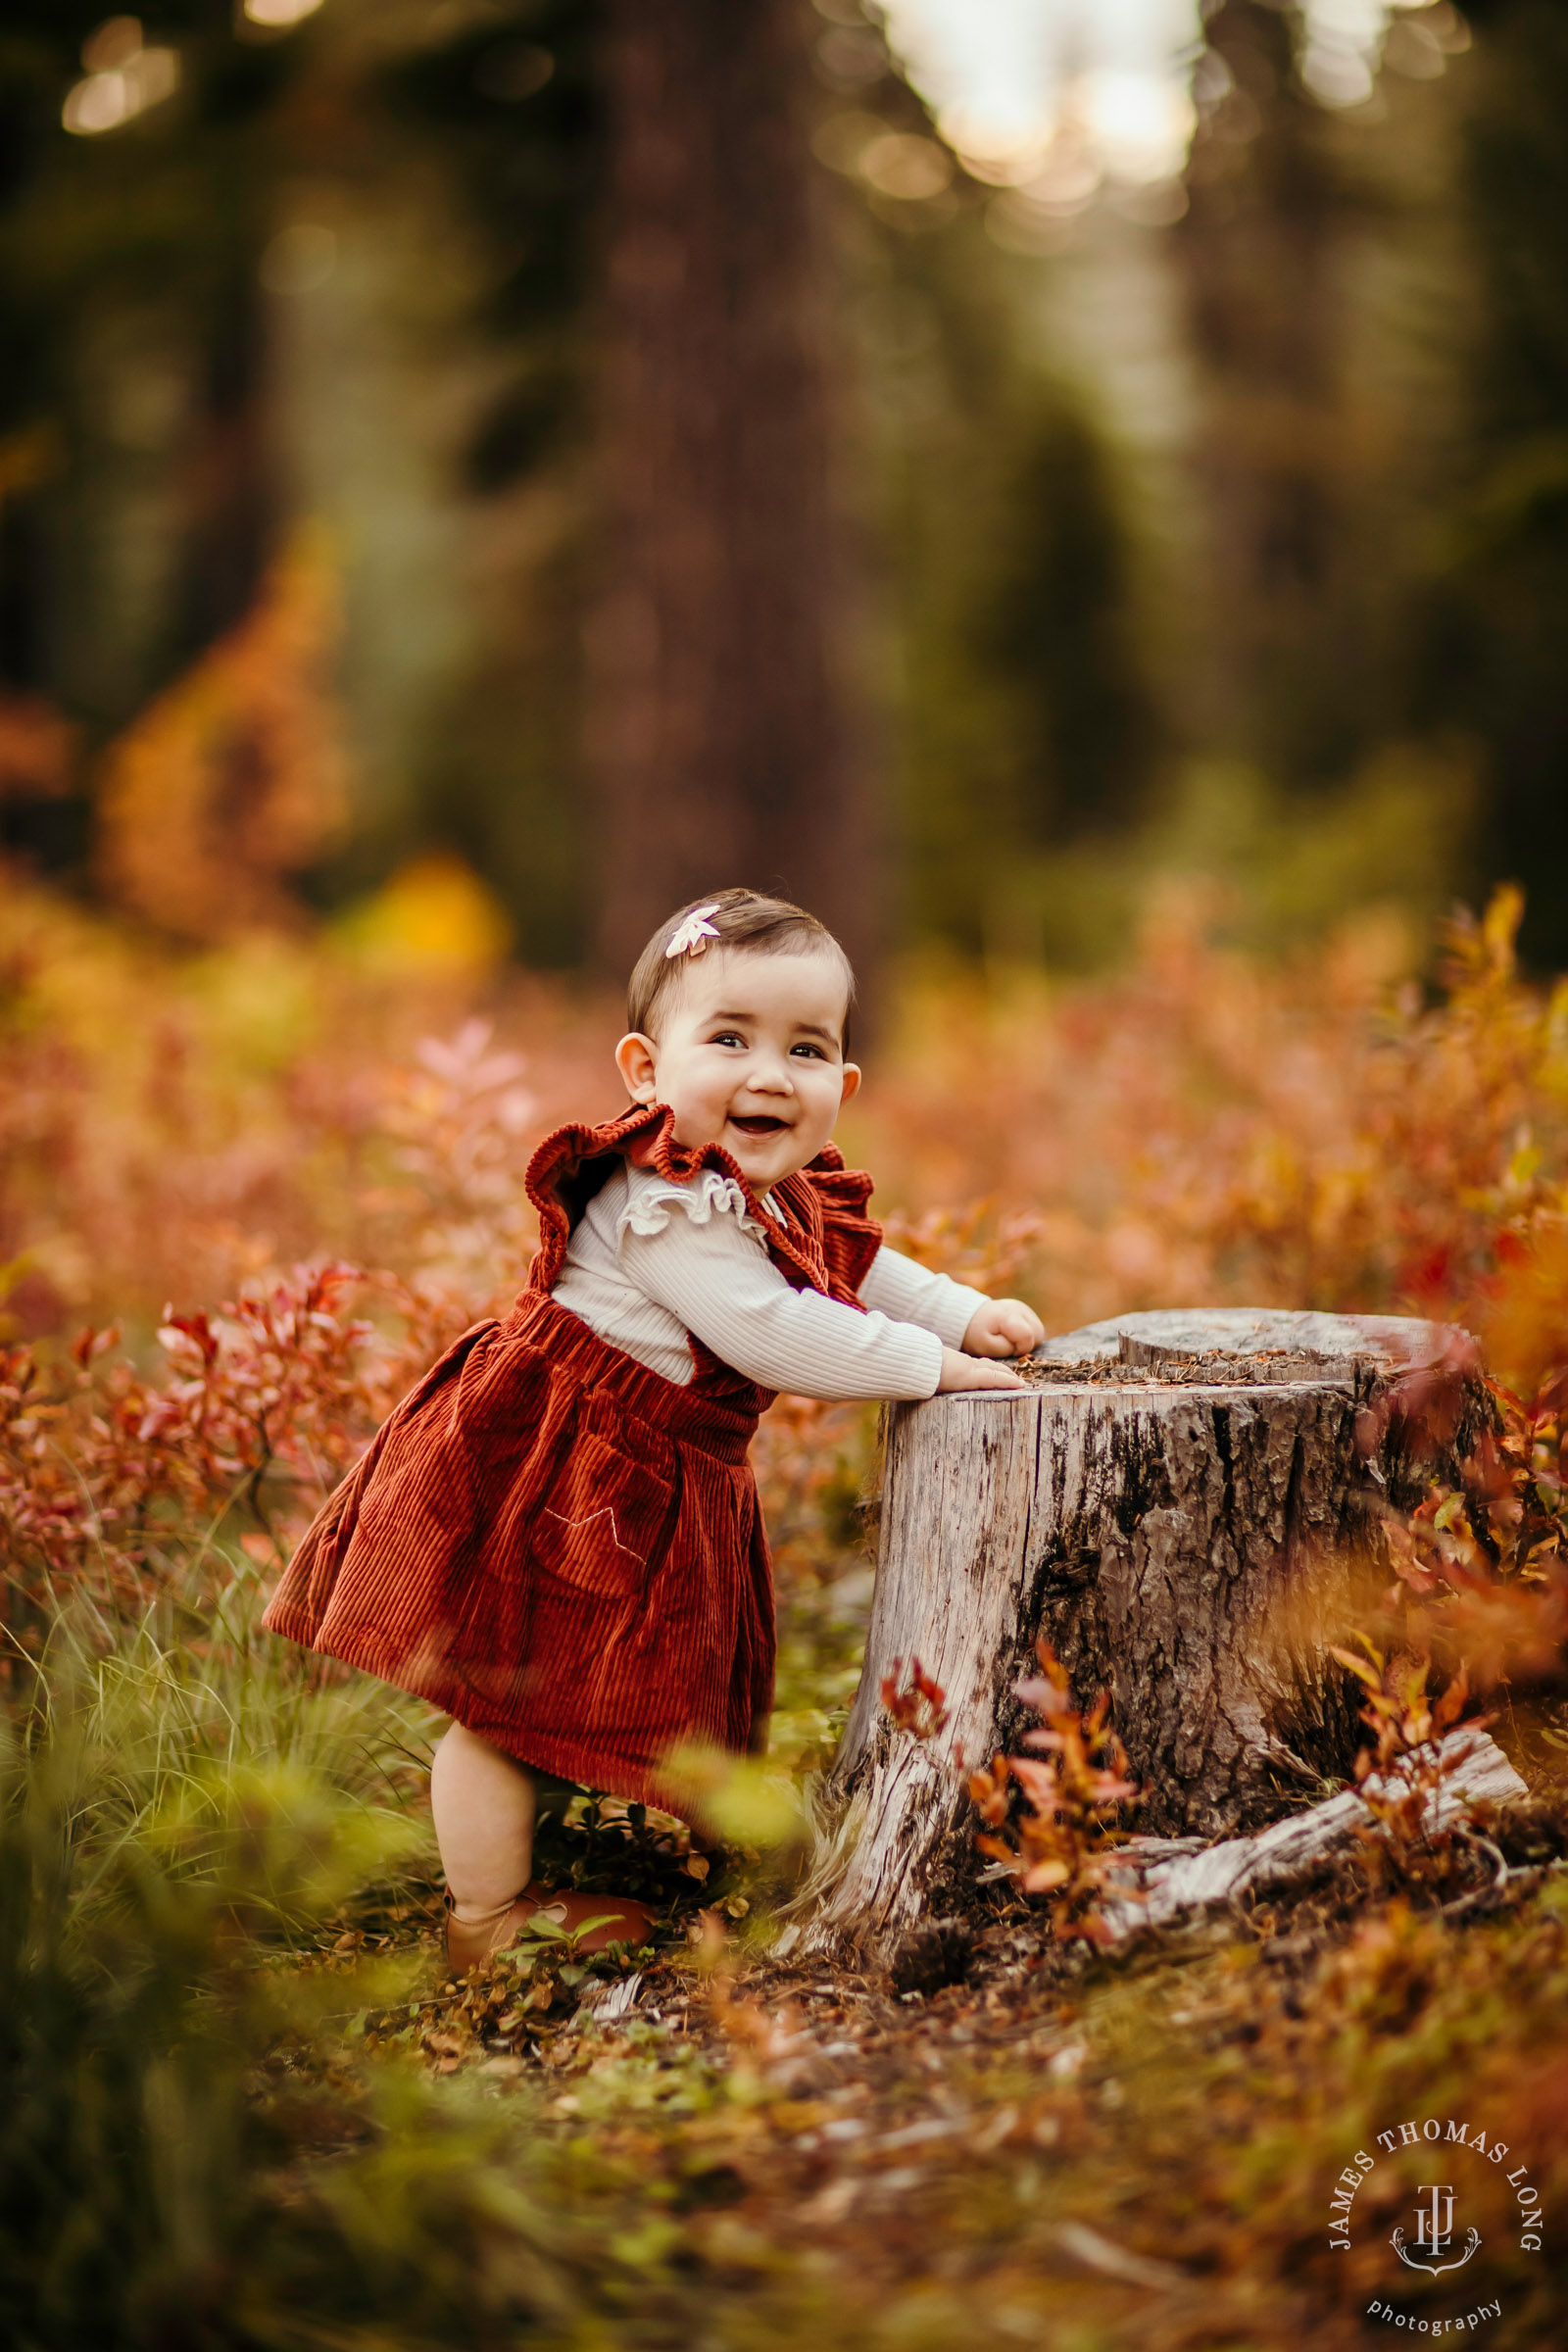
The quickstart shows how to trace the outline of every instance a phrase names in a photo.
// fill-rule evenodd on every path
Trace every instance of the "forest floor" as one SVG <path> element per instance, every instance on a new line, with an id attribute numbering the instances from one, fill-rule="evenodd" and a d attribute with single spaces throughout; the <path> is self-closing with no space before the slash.
<path id="1" fill-rule="evenodd" d="M 354 1982 L 369 1948 L 402 1948 L 408 1997 L 352 2020 L 353 2034 L 518 2109 L 540 2149 L 550 2148 L 576 2226 L 614 2256 L 624 2307 L 607 2341 L 634 2344 L 944 2347 L 1030 2342 L 1081 2352 L 1131 2346 L 1342 2346 L 1379 2339 L 1384 2324 L 1544 2351 L 1568 2335 L 1568 2294 L 1552 2253 L 1523 2248 L 1513 2171 L 1546 2189 L 1568 2155 L 1568 1806 L 1556 1798 L 1491 1825 L 1522 1876 L 1508 1899 L 1489 1907 L 1445 1885 L 1400 1894 L 1367 1849 L 1287 1905 L 1208 1916 L 1110 1956 L 1054 1939 L 1046 1917 L 1006 1889 L 983 1889 L 965 1934 L 924 1939 L 889 1971 L 777 1960 L 717 1936 L 714 1906 L 653 1959 L 581 1977 L 555 1947 L 516 1950 L 457 1981 L 443 1976 L 433 1925 L 421 1906 L 347 1928 L 315 1964 Z M 1410 2237 L 1427 2148 L 1400 2138 L 1400 2126 L 1455 2117 L 1509 2147 L 1506 2174 L 1465 2148 L 1441 2166 L 1483 2242 L 1474 2266 L 1454 2277 L 1423 2275 L 1390 2251 L 1401 2215 Z M 1331 2201 L 1348 2167 L 1358 2186 L 1349 2244 L 1333 2242 Z M 352 2100 L 353 2060 L 336 2082 Z"/>

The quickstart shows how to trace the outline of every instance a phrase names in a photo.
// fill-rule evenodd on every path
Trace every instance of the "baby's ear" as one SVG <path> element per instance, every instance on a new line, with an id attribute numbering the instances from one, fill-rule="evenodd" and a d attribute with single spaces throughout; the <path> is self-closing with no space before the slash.
<path id="1" fill-rule="evenodd" d="M 860 1066 L 852 1062 L 843 1066 L 843 1086 L 841 1102 L 848 1102 L 859 1090 L 862 1078 L 862 1072 Z"/>
<path id="2" fill-rule="evenodd" d="M 629 1033 L 621 1039 L 615 1050 L 615 1063 L 628 1092 L 634 1102 L 646 1104 L 657 1101 L 657 1049 L 652 1039 L 642 1033 Z"/>

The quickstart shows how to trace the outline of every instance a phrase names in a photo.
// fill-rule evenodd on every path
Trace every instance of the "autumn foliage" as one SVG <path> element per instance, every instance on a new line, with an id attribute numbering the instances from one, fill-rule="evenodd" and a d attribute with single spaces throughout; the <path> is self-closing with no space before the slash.
<path id="1" fill-rule="evenodd" d="M 536 1141 L 559 1118 L 612 1111 L 614 1007 L 499 970 L 483 952 L 432 959 L 367 950 L 374 925 L 314 935 L 252 931 L 194 956 L 92 917 L 12 875 L 0 953 L 0 1497 L 12 1589 L 25 1614 L 74 1578 L 127 1594 L 167 1576 L 191 1524 L 220 1525 L 270 1560 L 290 1541 L 399 1394 L 456 1331 L 507 1300 L 525 1277 L 533 1237 L 520 1176 Z M 1427 1312 L 1474 1329 L 1490 1362 L 1498 1420 L 1453 1487 L 1387 1530 L 1404 1643 L 1453 1672 L 1462 1649 L 1480 1688 L 1525 1654 L 1549 1685 L 1563 1646 L 1563 1370 L 1568 1358 L 1568 995 L 1530 986 L 1513 961 L 1518 896 L 1504 892 L 1483 917 L 1449 924 L 1430 990 L 1390 923 L 1364 920 L 1297 961 L 1270 964 L 1218 944 L 1210 907 L 1169 895 L 1152 906 L 1137 958 L 1122 975 L 1059 989 L 1031 974 L 905 976 L 845 1144 L 879 1174 L 878 1200 L 901 1246 L 970 1278 L 1026 1290 L 1055 1329 L 1141 1305 L 1246 1303 Z M 854 1551 L 867 1419 L 859 1410 L 784 1402 L 765 1425 L 760 1456 L 788 1586 L 841 1573 Z"/>
<path id="2" fill-rule="evenodd" d="M 1037 1728 L 1023 1735 L 1023 1744 L 1035 1754 L 995 1757 L 989 1769 L 970 1776 L 967 1788 L 986 1830 L 977 1841 L 981 1851 L 1003 1866 L 1025 1894 L 1047 1896 L 1056 1934 L 1095 1942 L 1109 1940 L 1093 1905 L 1110 1874 L 1124 1808 L 1136 1804 L 1140 1789 L 1129 1778 L 1126 1753 L 1108 1722 L 1109 1698 L 1102 1692 L 1089 1710 L 1080 1710 L 1072 1697 L 1067 1673 L 1044 1641 L 1036 1649 L 1041 1672 L 1016 1686 L 1015 1695 L 1042 1718 Z M 1015 1791 L 1023 1797 L 1020 1809 L 1010 1803 Z"/>
<path id="3" fill-rule="evenodd" d="M 949 1719 L 943 1687 L 923 1669 L 917 1656 L 910 1660 L 908 1672 L 906 1678 L 902 1659 L 894 1659 L 890 1673 L 881 1680 L 880 1696 L 883 1708 L 899 1731 L 921 1742 L 935 1738 L 946 1726 Z"/>
<path id="4" fill-rule="evenodd" d="M 112 749 L 102 777 L 99 862 L 105 886 L 122 904 L 185 941 L 219 941 L 259 923 L 291 928 L 301 917 L 287 880 L 321 852 L 346 815 L 346 760 L 330 680 L 339 636 L 335 575 L 322 548 L 306 535 L 274 562 L 252 612 L 144 712 Z"/>

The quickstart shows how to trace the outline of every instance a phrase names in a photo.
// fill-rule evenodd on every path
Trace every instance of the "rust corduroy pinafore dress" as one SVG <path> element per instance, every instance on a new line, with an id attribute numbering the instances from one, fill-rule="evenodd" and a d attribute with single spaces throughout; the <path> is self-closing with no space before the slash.
<path id="1" fill-rule="evenodd" d="M 265 1616 L 271 1631 L 399 1684 L 531 1767 L 614 1793 L 671 1805 L 679 1796 L 660 1780 L 659 1758 L 683 1740 L 706 1740 L 739 1752 L 759 1743 L 771 1700 L 775 1632 L 769 1552 L 747 1449 L 771 1394 L 723 1365 L 694 1339 L 695 1379 L 678 1387 L 607 1343 L 550 1297 L 575 1221 L 622 1154 L 679 1182 L 713 1166 L 740 1182 L 785 1279 L 853 1305 L 881 1239 L 866 1211 L 870 1178 L 845 1168 L 835 1147 L 771 1192 L 785 1223 L 760 1209 L 726 1152 L 675 1145 L 668 1108 L 653 1104 L 599 1127 L 564 1126 L 535 1152 L 525 1180 L 541 1221 L 541 1249 L 512 1314 L 466 1331 L 398 1406 L 305 1535 Z"/>

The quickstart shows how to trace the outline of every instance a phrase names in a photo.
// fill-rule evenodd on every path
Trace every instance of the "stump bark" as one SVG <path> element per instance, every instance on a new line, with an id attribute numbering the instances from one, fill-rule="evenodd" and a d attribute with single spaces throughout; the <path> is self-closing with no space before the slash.
<path id="1" fill-rule="evenodd" d="M 1431 1468 L 1413 1460 L 1407 1401 L 1447 1394 L 1446 1453 L 1463 1452 L 1488 1408 L 1465 1335 L 1405 1319 L 1237 1312 L 1132 1314 L 1049 1343 L 1029 1393 L 974 1392 L 888 1408 L 876 1582 L 861 1682 L 823 1803 L 816 1861 L 800 1900 L 793 1942 L 889 1950 L 929 1906 L 939 1908 L 974 1879 L 972 1813 L 956 1766 L 1014 1749 L 1034 1720 L 1012 1694 L 1044 1636 L 1067 1668 L 1080 1706 L 1108 1690 L 1112 1721 L 1147 1796 L 1136 1818 L 1141 1831 L 1212 1839 L 1256 1830 L 1352 1767 L 1359 1740 L 1356 1692 L 1324 1644 L 1346 1633 L 1356 1564 L 1377 1558 L 1380 1500 L 1414 1501 Z M 879 1701 L 882 1678 L 916 1656 L 947 1692 L 948 1725 L 922 1745 L 895 1728 Z"/>

